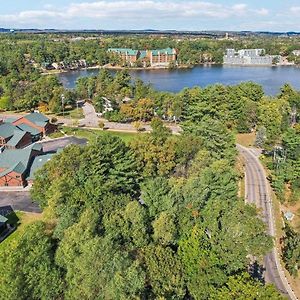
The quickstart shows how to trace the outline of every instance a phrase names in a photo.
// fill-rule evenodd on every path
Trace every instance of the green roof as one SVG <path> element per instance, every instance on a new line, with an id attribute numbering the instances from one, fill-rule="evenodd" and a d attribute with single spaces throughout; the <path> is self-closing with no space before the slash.
<path id="1" fill-rule="evenodd" d="M 0 177 L 5 175 L 12 171 L 15 171 L 21 174 L 23 174 L 27 169 L 30 162 L 32 150 L 41 150 L 43 145 L 35 143 L 25 148 L 21 149 L 4 149 L 4 150 L 0 155 L 0 166 L 1 168 L 5 168 L 5 170 L 0 173 Z"/>
<path id="2" fill-rule="evenodd" d="M 146 57 L 147 53 L 147 51 L 143 50 L 141 51 L 140 52 L 140 58 L 142 59 Z"/>
<path id="3" fill-rule="evenodd" d="M 24 116 L 24 118 L 25 118 L 33 123 L 38 124 L 36 125 L 40 126 L 44 127 L 49 121 L 49 119 L 47 117 L 40 113 L 35 112 Z"/>
<path id="4" fill-rule="evenodd" d="M 5 123 L 12 123 L 18 119 L 20 118 L 17 117 L 10 117 L 5 119 Z"/>
<path id="5" fill-rule="evenodd" d="M 19 130 L 15 130 L 14 133 L 14 135 L 12 137 L 7 143 L 9 146 L 13 146 L 14 147 L 18 145 L 18 144 L 24 136 L 26 133 L 26 131 Z"/>
<path id="6" fill-rule="evenodd" d="M 4 123 L 0 124 L 0 137 L 6 138 L 5 139 L 10 137 L 14 135 L 14 131 L 16 130 L 16 127 L 13 125 L 9 123 Z"/>
<path id="7" fill-rule="evenodd" d="M 151 50 L 152 54 L 152 55 L 157 56 L 159 55 L 157 54 L 163 54 L 172 55 L 173 53 L 173 49 L 171 48 L 167 48 L 163 49 Z"/>
<path id="8" fill-rule="evenodd" d="M 18 127 L 19 128 L 24 131 L 28 132 L 32 135 L 34 136 L 40 134 L 41 132 L 37 129 L 31 126 L 24 123 L 23 124 L 19 124 Z"/>
<path id="9" fill-rule="evenodd" d="M 111 52 L 123 53 L 125 54 L 127 53 L 129 55 L 136 55 L 138 54 L 138 50 L 136 50 L 128 48 L 109 48 L 108 51 Z"/>
<path id="10" fill-rule="evenodd" d="M 30 172 L 28 179 L 32 179 L 31 180 L 35 179 L 35 175 L 34 177 L 36 171 L 44 166 L 44 164 L 51 160 L 51 159 L 54 154 L 55 153 L 50 153 L 52 154 L 48 154 L 37 156 L 35 157 L 31 167 Z"/>

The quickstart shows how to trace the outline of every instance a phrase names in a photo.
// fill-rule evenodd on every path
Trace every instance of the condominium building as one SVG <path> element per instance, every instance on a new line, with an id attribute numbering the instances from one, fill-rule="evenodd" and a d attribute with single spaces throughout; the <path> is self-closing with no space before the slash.
<path id="1" fill-rule="evenodd" d="M 282 57 L 279 55 L 266 55 L 266 53 L 265 49 L 242 49 L 237 51 L 234 49 L 227 49 L 223 59 L 224 64 L 235 65 L 264 65 L 281 64 L 282 62 Z"/>

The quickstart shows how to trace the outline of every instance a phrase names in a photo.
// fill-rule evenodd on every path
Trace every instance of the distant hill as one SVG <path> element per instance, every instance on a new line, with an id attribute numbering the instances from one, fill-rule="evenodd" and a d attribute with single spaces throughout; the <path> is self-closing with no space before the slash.
<path id="1" fill-rule="evenodd" d="M 176 35 L 198 35 L 213 36 L 217 37 L 222 36 L 228 33 L 235 36 L 262 36 L 260 35 L 269 36 L 291 36 L 300 35 L 300 32 L 292 32 L 294 31 L 286 32 L 282 32 L 260 31 L 229 31 L 209 30 L 203 31 L 187 30 L 183 31 L 173 30 L 158 30 L 154 29 L 130 30 L 114 30 L 92 29 L 73 30 L 55 29 L 45 29 L 25 28 L 20 29 L 14 29 L 13 28 L 13 32 L 32 33 L 84 33 L 115 34 L 154 34 L 161 35 L 159 34 Z M 0 33 L 8 33 L 12 31 L 11 29 L 4 28 L 0 28 Z"/>

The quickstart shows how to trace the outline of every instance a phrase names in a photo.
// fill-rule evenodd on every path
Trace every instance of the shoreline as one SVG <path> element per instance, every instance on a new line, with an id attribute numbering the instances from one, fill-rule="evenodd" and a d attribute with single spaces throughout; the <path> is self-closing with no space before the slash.
<path id="1" fill-rule="evenodd" d="M 269 68 L 278 67 L 293 67 L 298 68 L 300 67 L 299 65 L 291 64 L 281 64 L 277 65 L 261 64 L 231 64 L 219 63 L 221 64 L 215 63 L 200 63 L 202 64 L 188 65 L 182 65 L 172 68 L 162 66 L 156 67 L 131 67 L 113 66 L 109 65 L 99 66 L 92 66 L 83 68 L 73 69 L 56 70 L 52 70 L 45 72 L 45 71 L 40 74 L 43 75 L 55 75 L 59 74 L 75 72 L 87 70 L 99 70 L 103 69 L 112 70 L 122 70 L 126 69 L 130 71 L 131 70 L 149 71 L 156 70 L 168 70 L 170 71 L 184 69 L 192 69 L 199 66 L 213 66 L 236 67 L 271 67 Z"/>
<path id="2" fill-rule="evenodd" d="M 83 68 L 73 69 L 54 70 L 50 70 L 46 72 L 42 72 L 41 75 L 53 75 L 65 73 L 82 71 L 83 70 L 98 70 L 102 69 L 113 70 L 122 70 L 126 69 L 130 71 L 131 70 L 167 70 L 186 69 L 191 69 L 197 66 L 198 66 L 198 64 L 196 65 L 183 65 L 172 68 L 162 66 L 154 67 L 145 67 L 147 68 L 141 67 L 130 67 L 114 66 L 108 65 L 110 66 L 104 65 L 106 66 L 92 66 Z M 205 65 L 209 65 L 207 64 L 202 64 Z M 211 65 L 213 64 L 208 64 Z"/>

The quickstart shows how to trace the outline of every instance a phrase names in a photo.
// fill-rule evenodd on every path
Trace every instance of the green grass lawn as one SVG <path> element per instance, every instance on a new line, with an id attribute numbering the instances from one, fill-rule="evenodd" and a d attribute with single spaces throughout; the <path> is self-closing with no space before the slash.
<path id="1" fill-rule="evenodd" d="M 104 135 L 102 134 L 107 134 L 120 137 L 123 141 L 127 144 L 139 135 L 142 134 L 146 134 L 144 133 L 134 133 L 120 132 L 106 131 L 80 128 L 65 127 L 65 126 L 61 129 L 65 134 L 69 135 L 73 135 L 79 137 L 86 138 L 90 141 L 96 140 L 97 136 L 99 136 Z"/>

